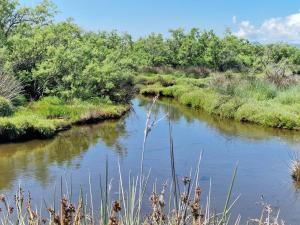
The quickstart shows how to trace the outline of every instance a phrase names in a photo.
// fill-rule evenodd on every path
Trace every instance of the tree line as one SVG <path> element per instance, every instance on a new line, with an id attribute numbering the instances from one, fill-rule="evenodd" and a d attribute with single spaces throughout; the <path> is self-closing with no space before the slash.
<path id="1" fill-rule="evenodd" d="M 148 68 L 169 68 L 173 69 L 194 68 L 204 74 L 214 71 L 224 72 L 228 70 L 246 73 L 259 73 L 265 71 L 270 65 L 285 68 L 292 74 L 298 74 L 300 70 L 300 50 L 293 46 L 282 43 L 264 45 L 234 36 L 229 30 L 221 38 L 212 31 L 201 30 L 194 28 L 186 32 L 182 28 L 171 30 L 168 39 L 161 34 L 152 34 L 135 40 L 127 33 L 121 34 L 116 31 L 108 32 L 93 32 L 83 30 L 70 19 L 62 22 L 54 22 L 54 18 L 57 12 L 56 7 L 49 1 L 45 0 L 34 7 L 22 7 L 17 0 L 0 0 L 0 83 L 8 80 L 15 85 L 18 81 L 23 94 L 27 99 L 36 100 L 44 96 L 54 95 L 66 99 L 79 98 L 83 100 L 95 98 L 101 98 L 114 102 L 124 102 L 130 100 L 133 90 L 133 75 L 139 71 Z"/>

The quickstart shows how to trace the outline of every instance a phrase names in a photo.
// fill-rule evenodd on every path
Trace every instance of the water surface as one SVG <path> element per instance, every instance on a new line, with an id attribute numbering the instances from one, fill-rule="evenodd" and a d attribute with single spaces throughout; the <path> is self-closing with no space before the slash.
<path id="1" fill-rule="evenodd" d="M 159 101 L 153 110 L 154 117 L 159 118 L 170 112 L 174 141 L 177 172 L 179 177 L 189 174 L 190 169 L 195 166 L 199 155 L 203 150 L 203 159 L 201 163 L 201 174 L 200 183 L 207 194 L 210 178 L 212 182 L 212 205 L 218 210 L 222 209 L 234 167 L 239 162 L 238 174 L 234 189 L 234 196 L 242 194 L 234 209 L 234 214 L 241 213 L 243 219 L 259 215 L 260 207 L 259 203 L 263 200 L 272 204 L 275 208 L 280 208 L 282 217 L 290 224 L 299 224 L 300 218 L 300 194 L 291 179 L 289 165 L 291 156 L 297 154 L 300 144 L 300 133 L 298 132 L 267 128 L 249 124 L 243 124 L 230 120 L 222 120 L 204 113 L 181 106 L 168 99 Z M 97 200 L 100 174 L 103 174 L 106 159 L 108 159 L 110 176 L 118 179 L 117 164 L 119 159 L 124 177 L 130 171 L 135 174 L 139 169 L 139 165 L 146 115 L 150 103 L 149 99 L 141 97 L 133 100 L 133 110 L 122 119 L 115 121 L 107 121 L 100 124 L 75 127 L 68 131 L 62 133 L 50 140 L 36 140 L 23 143 L 0 145 L 0 192 L 13 195 L 19 185 L 33 193 L 33 200 L 38 204 L 44 200 L 51 202 L 57 194 L 62 179 L 64 185 L 71 189 L 75 197 L 81 186 L 88 192 L 89 176 L 92 187 L 95 192 L 95 203 Z M 162 182 L 170 177 L 169 141 L 168 136 L 168 121 L 162 119 L 150 133 L 145 154 L 145 169 L 151 169 L 152 180 L 158 177 L 158 182 Z"/>

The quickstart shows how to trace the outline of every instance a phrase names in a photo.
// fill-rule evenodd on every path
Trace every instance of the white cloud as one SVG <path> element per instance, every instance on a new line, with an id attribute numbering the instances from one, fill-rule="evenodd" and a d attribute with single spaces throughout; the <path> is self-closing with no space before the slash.
<path id="1" fill-rule="evenodd" d="M 300 12 L 284 17 L 272 18 L 265 20 L 262 24 L 258 26 L 254 26 L 250 21 L 243 21 L 238 23 L 237 20 L 233 23 L 238 25 L 238 30 L 234 34 L 240 37 L 247 38 L 257 41 L 264 42 L 276 42 L 280 41 L 292 43 L 296 44 L 300 44 Z"/>

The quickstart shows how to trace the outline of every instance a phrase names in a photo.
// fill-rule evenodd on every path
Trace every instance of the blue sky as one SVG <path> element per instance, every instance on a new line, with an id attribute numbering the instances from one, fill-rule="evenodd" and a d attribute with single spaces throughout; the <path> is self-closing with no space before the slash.
<path id="1" fill-rule="evenodd" d="M 143 36 L 152 32 L 157 32 L 166 34 L 170 28 L 175 28 L 182 27 L 186 29 L 193 27 L 197 27 L 201 29 L 214 29 L 216 33 L 221 35 L 227 27 L 229 28 L 239 36 L 248 38 L 254 41 L 268 42 L 279 41 L 283 41 L 300 44 L 300 0 L 287 0 L 283 1 L 277 0 L 246 0 L 171 0 L 149 0 L 145 1 L 141 0 L 53 0 L 60 12 L 57 17 L 57 21 L 72 17 L 76 23 L 87 30 L 111 30 L 116 29 L 122 32 L 127 31 L 135 37 Z M 21 4 L 32 5 L 36 4 L 40 0 L 21 0 Z"/>

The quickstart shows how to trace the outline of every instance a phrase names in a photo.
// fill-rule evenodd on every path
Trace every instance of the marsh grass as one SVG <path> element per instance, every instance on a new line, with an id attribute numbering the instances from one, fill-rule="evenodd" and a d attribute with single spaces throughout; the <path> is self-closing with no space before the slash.
<path id="1" fill-rule="evenodd" d="M 157 80 L 157 75 L 140 75 L 145 79 L 150 79 L 154 81 L 149 84 L 145 83 L 139 84 L 140 95 L 157 95 L 175 98 L 182 104 L 197 109 L 203 110 L 209 113 L 225 118 L 233 119 L 238 121 L 252 123 L 270 127 L 298 130 L 300 129 L 300 111 L 299 84 L 294 85 L 283 89 L 278 87 L 272 83 L 268 82 L 262 78 L 248 75 L 227 73 L 221 74 L 217 73 L 207 78 L 201 79 L 188 78 L 179 76 L 173 76 L 173 82 L 172 86 L 164 86 Z M 159 74 L 161 80 L 165 77 Z M 168 81 L 171 75 L 167 75 Z M 137 79 L 137 83 L 140 81 Z"/>
<path id="2" fill-rule="evenodd" d="M 158 97 L 157 95 L 153 100 L 149 108 L 145 125 L 141 156 L 141 165 L 140 170 L 136 176 L 130 173 L 125 179 L 122 173 L 121 163 L 118 163 L 119 173 L 118 185 L 113 187 L 113 183 L 109 176 L 108 160 L 106 158 L 104 176 L 100 176 L 100 205 L 94 205 L 94 199 L 91 182 L 91 177 L 89 176 L 89 193 L 85 195 L 81 189 L 77 201 L 73 201 L 72 182 L 70 187 L 66 184 L 66 194 L 63 194 L 63 182 L 61 178 L 60 193 L 60 200 L 57 207 L 56 197 L 52 204 L 44 203 L 44 207 L 34 208 L 31 199 L 30 192 L 27 197 L 21 187 L 10 202 L 5 195 L 0 195 L 0 201 L 2 204 L 0 212 L 0 223 L 3 225 L 10 225 L 14 224 L 29 225 L 49 224 L 54 225 L 92 225 L 96 224 L 105 225 L 208 225 L 225 225 L 229 224 L 236 225 L 240 224 L 241 216 L 234 218 L 231 217 L 231 211 L 240 197 L 232 198 L 233 189 L 237 174 L 238 166 L 234 168 L 232 179 L 229 185 L 228 192 L 224 206 L 223 211 L 216 213 L 212 210 L 211 199 L 212 192 L 210 183 L 207 197 L 203 197 L 203 190 L 199 182 L 200 174 L 200 166 L 202 158 L 202 153 L 201 153 L 194 169 L 191 169 L 189 174 L 179 179 L 176 169 L 176 160 L 172 132 L 172 126 L 169 119 L 170 179 L 160 185 L 156 182 L 150 185 L 149 184 L 150 171 L 146 171 L 143 164 L 146 151 L 147 138 L 157 124 L 164 118 L 168 118 L 168 114 L 159 119 L 152 119 L 152 110 Z M 279 212 L 274 215 L 272 208 L 268 205 L 264 203 L 261 215 L 257 219 L 249 220 L 246 224 L 269 225 L 283 225 L 284 223 L 278 219 Z M 145 200 L 149 187 L 152 193 L 148 195 L 150 206 L 149 210 L 143 212 L 147 208 Z M 118 190 L 116 195 L 112 195 L 113 188 Z M 48 216 L 44 213 L 48 211 Z"/>
<path id="3" fill-rule="evenodd" d="M 13 115 L 5 117 L 0 117 L 0 142 L 6 142 L 18 140 L 24 140 L 36 138 L 49 138 L 54 136 L 58 132 L 62 130 L 68 129 L 74 124 L 81 124 L 97 122 L 102 120 L 119 118 L 126 113 L 130 109 L 130 105 L 115 105 L 107 103 L 99 103 L 97 104 L 89 102 L 85 102 L 78 100 L 74 100 L 70 102 L 65 102 L 56 97 L 46 97 L 39 101 L 30 103 L 24 107 L 20 107 L 15 111 Z"/>

